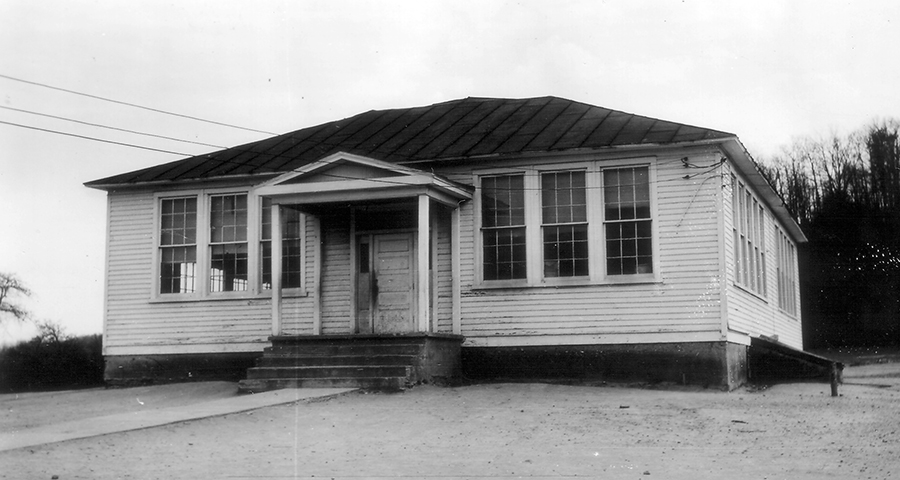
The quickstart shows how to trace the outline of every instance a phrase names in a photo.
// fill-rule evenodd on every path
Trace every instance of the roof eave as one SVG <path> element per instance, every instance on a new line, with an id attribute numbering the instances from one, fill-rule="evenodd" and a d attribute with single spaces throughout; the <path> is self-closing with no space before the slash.
<path id="1" fill-rule="evenodd" d="M 718 145 L 729 138 L 713 139 L 667 143 L 650 143 L 619 145 L 595 147 L 571 148 L 567 149 L 517 152 L 505 153 L 494 153 L 479 155 L 447 157 L 401 161 L 395 163 L 399 165 L 427 164 L 435 163 L 475 161 L 490 159 L 507 158 L 513 157 L 522 158 L 580 155 L 592 154 L 607 152 L 636 151 L 644 151 L 675 148 L 686 148 L 709 145 Z"/>
<path id="2" fill-rule="evenodd" d="M 241 182 L 256 183 L 276 177 L 284 172 L 267 172 L 262 173 L 235 175 L 228 175 L 206 178 L 199 178 L 175 180 L 165 180 L 134 182 L 111 183 L 87 182 L 83 184 L 86 187 L 104 191 L 119 190 L 133 190 L 164 186 L 184 186 L 200 184 L 232 183 Z"/>
<path id="3" fill-rule="evenodd" d="M 758 195 L 762 197 L 771 208 L 776 217 L 795 242 L 800 243 L 805 243 L 809 240 L 787 208 L 783 200 L 761 173 L 757 165 L 749 153 L 737 137 L 732 138 L 719 139 L 718 143 L 735 165 Z"/>

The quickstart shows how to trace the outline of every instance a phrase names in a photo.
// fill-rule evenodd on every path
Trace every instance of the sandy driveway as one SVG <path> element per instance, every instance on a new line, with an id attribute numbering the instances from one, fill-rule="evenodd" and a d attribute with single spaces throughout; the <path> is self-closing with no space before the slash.
<path id="1" fill-rule="evenodd" d="M 352 394 L 321 402 L 303 403 L 149 429 L 4 452 L 0 452 L 0 478 L 76 479 L 229 478 L 564 478 L 697 479 L 900 478 L 900 363 L 847 368 L 841 397 L 831 398 L 827 384 L 794 384 L 728 393 L 692 390 L 674 391 L 526 384 L 479 385 L 460 388 L 419 387 L 401 394 Z M 151 398 L 168 405 L 230 395 L 234 384 L 217 383 L 58 394 L 32 399 L 31 407 L 9 411 L 10 396 L 0 396 L 4 416 L 0 427 L 95 412 L 111 398 L 114 408 L 131 408 Z"/>

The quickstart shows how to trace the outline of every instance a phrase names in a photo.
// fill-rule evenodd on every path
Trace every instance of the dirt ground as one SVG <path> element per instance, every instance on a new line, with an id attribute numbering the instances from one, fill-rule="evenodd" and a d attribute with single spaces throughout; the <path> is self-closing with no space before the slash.
<path id="1" fill-rule="evenodd" d="M 816 383 L 785 384 L 730 392 L 703 390 L 663 390 L 535 384 L 492 384 L 453 388 L 419 387 L 397 394 L 348 394 L 331 400 L 272 407 L 252 412 L 4 452 L 0 452 L 0 479 L 72 479 L 267 478 L 271 479 L 462 478 L 761 479 L 900 479 L 900 363 L 848 366 L 839 397 L 831 398 L 829 385 Z M 116 390 L 99 390 L 0 396 L 1 428 L 6 429 L 148 408 L 162 408 L 234 395 L 234 383 L 203 383 Z"/>

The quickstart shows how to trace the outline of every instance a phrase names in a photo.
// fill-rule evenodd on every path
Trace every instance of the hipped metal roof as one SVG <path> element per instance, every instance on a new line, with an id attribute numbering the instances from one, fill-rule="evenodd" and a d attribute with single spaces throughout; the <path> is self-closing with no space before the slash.
<path id="1" fill-rule="evenodd" d="M 594 149 L 643 145 L 664 145 L 737 137 L 729 133 L 671 122 L 590 105 L 556 97 L 545 97 L 524 99 L 474 98 L 470 97 L 427 106 L 369 111 L 341 120 L 326 123 L 243 145 L 89 182 L 85 186 L 104 189 L 152 183 L 163 183 L 289 172 L 337 152 L 346 152 L 393 163 L 409 163 L 474 158 L 507 154 L 550 152 L 578 149 Z"/>
<path id="2" fill-rule="evenodd" d="M 368 111 L 345 119 L 310 127 L 243 145 L 89 182 L 85 186 L 106 190 L 153 185 L 222 179 L 277 175 L 294 171 L 334 154 L 342 152 L 396 164 L 409 164 L 490 158 L 506 155 L 643 146 L 701 143 L 718 143 L 767 203 L 795 240 L 805 242 L 806 238 L 778 195 L 761 174 L 735 134 L 647 117 L 549 96 L 523 99 L 483 98 L 472 97 L 419 107 Z"/>

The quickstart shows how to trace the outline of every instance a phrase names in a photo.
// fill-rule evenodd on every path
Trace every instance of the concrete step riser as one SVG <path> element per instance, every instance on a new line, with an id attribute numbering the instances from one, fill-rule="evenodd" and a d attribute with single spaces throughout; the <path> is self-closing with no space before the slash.
<path id="1" fill-rule="evenodd" d="M 295 345 L 287 346 L 277 345 L 265 350 L 265 354 L 290 355 L 303 355 L 312 356 L 319 355 L 324 356 L 347 355 L 379 355 L 383 354 L 416 355 L 422 351 L 422 347 L 418 345 L 327 345 L 316 344 L 318 345 Z"/>
<path id="2" fill-rule="evenodd" d="M 358 388 L 378 390 L 401 390 L 406 388 L 407 380 L 403 377 L 383 377 L 367 379 L 333 378 L 301 379 L 252 379 L 242 380 L 239 384 L 239 390 L 243 393 L 256 393 L 285 388 Z"/>
<path id="3" fill-rule="evenodd" d="M 355 365 L 368 366 L 409 366 L 413 365 L 417 357 L 412 355 L 361 355 L 327 356 L 292 355 L 279 355 L 271 354 L 258 359 L 257 367 L 301 367 L 324 366 L 351 366 Z"/>
<path id="4" fill-rule="evenodd" d="M 303 379 L 326 378 L 369 379 L 383 377 L 407 377 L 410 367 L 400 366 L 358 366 L 342 367 L 326 366 L 324 367 L 260 367 L 248 369 L 247 378 L 255 380 L 262 379 Z"/>

